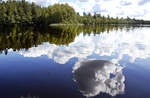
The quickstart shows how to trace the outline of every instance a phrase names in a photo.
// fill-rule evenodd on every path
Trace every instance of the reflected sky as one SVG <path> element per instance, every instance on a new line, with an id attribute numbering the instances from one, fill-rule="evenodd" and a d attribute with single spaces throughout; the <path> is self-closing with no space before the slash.
<path id="1" fill-rule="evenodd" d="M 150 97 L 150 89 L 149 85 L 150 79 L 149 74 L 150 76 L 150 41 L 149 34 L 150 28 L 146 27 L 140 27 L 142 28 L 130 29 L 123 29 L 113 30 L 109 32 L 105 31 L 103 33 L 99 33 L 93 34 L 92 32 L 89 34 L 85 34 L 82 31 L 80 34 L 76 35 L 75 39 L 71 41 L 68 45 L 60 45 L 52 44 L 48 42 L 44 42 L 41 44 L 32 46 L 31 48 L 26 49 L 22 48 L 18 50 L 14 51 L 14 49 L 9 49 L 1 54 L 0 55 L 0 87 L 4 89 L 0 90 L 3 94 L 0 94 L 0 97 L 10 98 L 10 96 L 16 96 L 13 98 L 20 98 L 20 96 L 26 96 L 28 95 L 39 96 L 39 98 L 60 98 L 61 95 L 62 97 L 79 98 L 91 97 L 98 98 L 113 98 L 111 97 L 120 98 L 146 98 Z M 4 54 L 7 53 L 7 55 Z"/>
<path id="2" fill-rule="evenodd" d="M 54 44 L 44 43 L 35 47 L 29 48 L 27 51 L 22 49 L 23 50 L 17 52 L 25 57 L 38 57 L 43 55 L 47 55 L 50 59 L 54 59 L 57 63 L 64 64 L 70 60 L 70 59 L 75 57 L 79 59 L 83 59 L 87 58 L 92 55 L 95 54 L 99 56 L 107 56 L 112 57 L 111 60 L 115 63 L 117 63 L 122 60 L 122 59 L 124 55 L 128 55 L 129 56 L 129 60 L 130 62 L 134 62 L 137 58 L 144 59 L 150 57 L 150 41 L 149 34 L 150 28 L 138 28 L 140 29 L 131 30 L 127 32 L 126 30 L 120 31 L 121 30 L 115 31 L 113 31 L 110 33 L 105 32 L 100 34 L 94 35 L 91 34 L 90 36 L 81 34 L 77 37 L 76 37 L 75 41 L 69 44 L 69 46 L 58 46 Z"/>
<path id="3" fill-rule="evenodd" d="M 43 55 L 47 55 L 49 59 L 53 59 L 56 62 L 60 64 L 65 64 L 70 61 L 69 60 L 73 58 L 77 58 L 78 60 L 74 66 L 73 73 L 75 75 L 74 79 L 77 83 L 80 91 L 83 95 L 88 97 L 95 96 L 101 93 L 106 93 L 110 95 L 111 96 L 115 96 L 118 94 L 123 94 L 125 89 L 125 77 L 122 72 L 123 67 L 124 67 L 128 66 L 127 62 L 134 63 L 136 59 L 145 59 L 150 57 L 150 42 L 149 33 L 150 29 L 148 28 L 138 28 L 140 29 L 129 30 L 128 33 L 125 29 L 121 31 L 119 30 L 117 31 L 113 31 L 110 33 L 105 32 L 100 34 L 94 35 L 86 35 L 86 36 L 81 33 L 78 37 L 76 37 L 74 42 L 70 43 L 69 46 L 58 46 L 53 44 L 45 43 L 41 44 L 36 47 L 28 48 L 30 49 L 26 51 L 24 50 L 18 51 L 18 55 L 19 53 L 25 57 L 39 57 Z M 126 57 L 126 62 L 122 63 L 122 65 L 117 65 L 115 64 L 119 64 L 125 60 Z M 100 59 L 108 60 L 104 61 Z M 91 59 L 96 59 L 94 60 L 89 60 Z M 113 78 L 110 77 L 113 75 Z"/>
<path id="4" fill-rule="evenodd" d="M 112 96 L 117 96 L 115 95 L 124 93 L 125 87 L 125 83 L 124 85 L 125 78 L 122 72 L 123 67 L 120 66 L 112 63 L 113 62 L 102 60 L 84 60 L 76 63 L 74 67 L 73 72 L 75 76 L 74 79 L 75 81 L 78 85 L 81 92 L 84 96 L 88 97 L 92 97 L 97 95 L 102 92 L 102 93 L 106 93 Z"/>

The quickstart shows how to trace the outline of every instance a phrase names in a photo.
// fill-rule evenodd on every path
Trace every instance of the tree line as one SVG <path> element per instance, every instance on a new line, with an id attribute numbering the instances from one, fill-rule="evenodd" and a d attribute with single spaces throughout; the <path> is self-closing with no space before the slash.
<path id="1" fill-rule="evenodd" d="M 82 16 L 78 13 L 70 6 L 67 4 L 57 4 L 51 5 L 47 7 L 42 7 L 33 3 L 26 2 L 25 0 L 19 1 L 11 0 L 7 0 L 9 1 L 0 1 L 0 24 L 19 24 L 36 25 L 40 25 L 59 24 L 79 24 L 90 25 L 94 25 L 113 24 L 150 24 L 150 22 L 148 21 L 134 19 L 128 18 L 130 17 L 124 18 L 120 18 L 116 17 L 116 18 L 111 17 L 108 15 L 107 17 L 100 14 L 94 13 L 94 15 L 91 15 L 91 13 L 86 13 L 84 12 Z"/>

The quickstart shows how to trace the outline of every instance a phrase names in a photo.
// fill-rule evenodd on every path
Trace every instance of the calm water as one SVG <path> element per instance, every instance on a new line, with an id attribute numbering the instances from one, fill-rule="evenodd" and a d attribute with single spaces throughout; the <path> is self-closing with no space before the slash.
<path id="1" fill-rule="evenodd" d="M 1 27 L 0 34 L 0 98 L 84 98 L 88 97 L 97 98 L 150 98 L 150 36 L 150 27 L 122 27 L 124 26 L 116 27 L 112 26 L 90 27 L 76 27 L 44 28 L 40 29 L 28 27 L 16 27 Z"/>

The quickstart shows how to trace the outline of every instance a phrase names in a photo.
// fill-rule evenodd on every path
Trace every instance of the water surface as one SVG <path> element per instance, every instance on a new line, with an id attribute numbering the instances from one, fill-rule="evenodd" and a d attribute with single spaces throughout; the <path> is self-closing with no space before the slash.
<path id="1" fill-rule="evenodd" d="M 88 97 L 97 98 L 149 98 L 150 96 L 150 52 L 150 41 L 149 34 L 150 28 L 148 27 L 112 26 L 86 27 L 63 27 L 43 28 L 21 27 L 15 26 L 13 27 L 1 27 L 0 34 L 0 91 L 0 98 L 29 98 L 27 97 L 36 98 L 84 98 Z"/>

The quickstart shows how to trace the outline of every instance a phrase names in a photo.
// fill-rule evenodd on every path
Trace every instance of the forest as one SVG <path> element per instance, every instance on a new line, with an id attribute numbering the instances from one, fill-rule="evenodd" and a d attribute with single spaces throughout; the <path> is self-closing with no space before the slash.
<path id="1" fill-rule="evenodd" d="M 91 13 L 85 13 L 84 11 L 83 15 L 81 15 L 75 11 L 72 7 L 67 4 L 57 4 L 51 5 L 47 7 L 42 7 L 33 3 L 26 2 L 25 0 L 19 1 L 11 0 L 7 0 L 9 1 L 0 1 L 0 24 L 3 25 L 15 24 L 32 25 L 41 25 L 60 24 L 79 24 L 90 25 L 94 25 L 113 24 L 150 24 L 150 21 L 146 21 L 142 20 L 132 19 L 128 17 L 126 18 L 120 18 L 116 17 L 116 18 L 108 16 L 104 16 L 95 12 L 93 16 Z"/>

